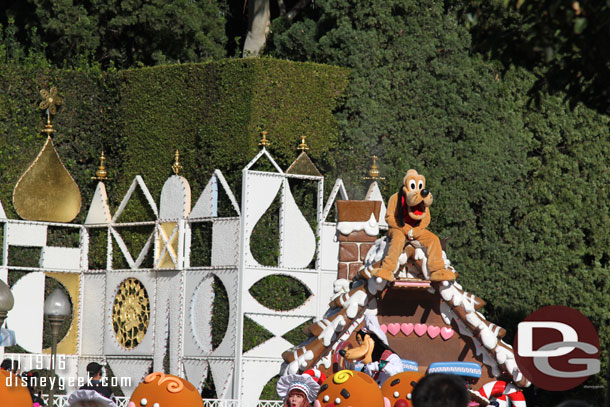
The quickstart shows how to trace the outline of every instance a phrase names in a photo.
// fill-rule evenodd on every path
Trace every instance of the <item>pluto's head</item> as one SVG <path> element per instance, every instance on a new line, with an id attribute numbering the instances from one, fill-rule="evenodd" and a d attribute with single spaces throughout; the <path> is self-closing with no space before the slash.
<path id="1" fill-rule="evenodd" d="M 425 217 L 429 207 L 432 203 L 433 199 L 432 195 L 426 187 L 426 181 L 424 176 L 419 174 L 416 170 L 410 169 L 403 179 L 403 185 L 401 189 L 402 194 L 404 194 L 408 216 L 415 221 L 421 220 Z"/>

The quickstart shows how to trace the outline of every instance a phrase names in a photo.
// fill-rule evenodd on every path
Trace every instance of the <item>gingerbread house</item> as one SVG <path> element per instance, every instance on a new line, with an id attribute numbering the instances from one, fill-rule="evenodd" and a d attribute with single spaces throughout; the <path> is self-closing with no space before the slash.
<path id="1" fill-rule="evenodd" d="M 530 385 L 517 366 L 511 346 L 502 340 L 506 330 L 485 319 L 479 310 L 486 304 L 482 299 L 465 291 L 458 282 L 431 282 L 428 278 L 425 250 L 415 242 L 406 248 L 399 261 L 399 268 L 396 272 L 397 278 L 393 283 L 371 276 L 372 269 L 379 264 L 386 250 L 386 237 L 379 237 L 381 201 L 337 201 L 337 236 L 340 243 L 338 272 L 334 295 L 323 318 L 315 321 L 305 329 L 309 339 L 301 344 L 282 353 L 286 373 L 294 373 L 315 367 L 329 373 L 345 368 L 357 368 L 344 360 L 339 354 L 340 350 L 354 343 L 354 334 L 362 326 L 365 314 L 377 315 L 381 328 L 387 335 L 390 347 L 402 358 L 404 370 L 416 370 L 422 373 L 444 372 L 458 374 L 468 379 L 473 395 L 481 405 L 487 405 L 491 399 L 509 399 L 515 405 L 525 405 L 520 389 Z M 443 250 L 446 268 L 452 267 Z"/>

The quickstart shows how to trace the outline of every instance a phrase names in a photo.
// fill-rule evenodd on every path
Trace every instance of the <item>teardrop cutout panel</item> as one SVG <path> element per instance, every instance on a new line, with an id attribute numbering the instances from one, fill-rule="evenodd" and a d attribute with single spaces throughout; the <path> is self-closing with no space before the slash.
<path id="1" fill-rule="evenodd" d="M 61 222 L 70 222 L 79 214 L 81 203 L 81 196 L 78 186 L 61 161 L 49 136 L 44 147 L 29 168 L 22 176 L 15 187 L 13 195 L 13 201 L 16 212 L 22 219 L 31 220 Z"/>

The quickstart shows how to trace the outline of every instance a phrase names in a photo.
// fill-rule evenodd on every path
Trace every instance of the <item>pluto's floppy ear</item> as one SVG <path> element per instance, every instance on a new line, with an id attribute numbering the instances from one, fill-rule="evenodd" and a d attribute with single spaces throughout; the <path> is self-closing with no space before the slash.
<path id="1" fill-rule="evenodd" d="M 404 206 L 406 203 L 406 195 L 403 188 L 403 184 L 399 189 L 398 194 L 396 208 L 395 217 L 398 221 L 398 223 L 401 227 L 405 225 L 404 219 L 403 216 L 404 210 Z"/>

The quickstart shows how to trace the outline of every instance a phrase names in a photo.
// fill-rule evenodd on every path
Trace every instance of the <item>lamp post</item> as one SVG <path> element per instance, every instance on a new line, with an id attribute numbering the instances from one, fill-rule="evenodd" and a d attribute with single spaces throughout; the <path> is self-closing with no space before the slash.
<path id="1" fill-rule="evenodd" d="M 56 288 L 46 299 L 44 305 L 44 314 L 51 326 L 52 346 L 51 364 L 52 376 L 51 383 L 55 383 L 56 377 L 55 367 L 56 363 L 57 341 L 59 334 L 59 330 L 65 319 L 71 313 L 71 304 L 69 300 L 60 288 Z M 54 388 L 52 385 L 49 392 L 49 406 L 54 407 Z"/>
<path id="2" fill-rule="evenodd" d="M 8 313 L 12 309 L 14 305 L 14 298 L 10 289 L 4 281 L 0 280 L 0 328 L 1 328 Z"/>

